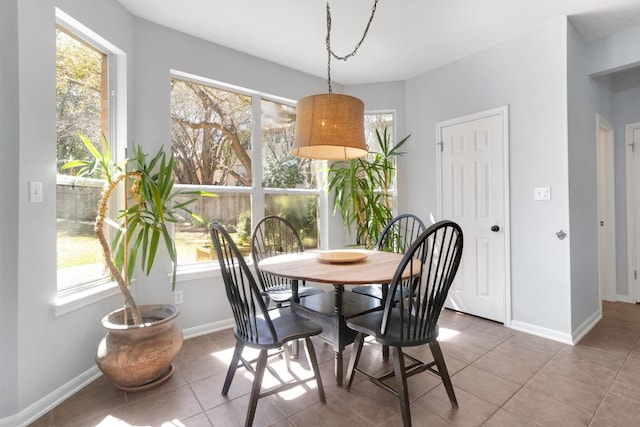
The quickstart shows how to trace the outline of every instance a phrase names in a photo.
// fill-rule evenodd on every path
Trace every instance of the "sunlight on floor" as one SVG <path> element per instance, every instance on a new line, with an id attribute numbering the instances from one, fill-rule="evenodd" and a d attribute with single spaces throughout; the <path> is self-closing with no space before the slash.
<path id="1" fill-rule="evenodd" d="M 439 341 L 445 341 L 452 338 L 460 333 L 461 332 L 452 329 L 444 328 L 439 328 L 438 342 Z"/>
<path id="2" fill-rule="evenodd" d="M 313 377 L 313 373 L 306 358 L 303 343 L 300 343 L 300 350 L 299 359 L 292 359 L 289 361 L 290 371 L 287 367 L 284 353 L 269 355 L 269 365 L 284 382 L 309 378 Z M 279 393 L 277 395 L 284 400 L 293 400 L 309 392 L 314 392 L 318 389 L 314 380 L 307 383 Z M 262 385 L 263 391 L 282 384 L 277 378 L 267 370 L 263 378 Z M 233 356 L 234 348 L 232 347 L 212 353 L 212 355 L 222 361 L 228 366 Z M 259 350 L 246 347 L 243 351 L 243 357 L 250 362 L 255 369 L 255 361 L 259 354 Z M 241 367 L 237 373 L 242 375 L 250 381 L 253 381 L 253 375 L 245 369 Z"/>

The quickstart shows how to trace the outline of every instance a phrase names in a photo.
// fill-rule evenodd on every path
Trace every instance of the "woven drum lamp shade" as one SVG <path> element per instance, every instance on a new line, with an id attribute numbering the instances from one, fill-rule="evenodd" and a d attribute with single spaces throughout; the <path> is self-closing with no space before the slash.
<path id="1" fill-rule="evenodd" d="M 364 132 L 364 103 L 357 98 L 345 95 L 328 93 L 308 96 L 299 100 L 296 109 L 296 117 L 295 140 L 291 150 L 292 154 L 300 157 L 323 160 L 342 160 L 362 157 L 367 154 Z"/>

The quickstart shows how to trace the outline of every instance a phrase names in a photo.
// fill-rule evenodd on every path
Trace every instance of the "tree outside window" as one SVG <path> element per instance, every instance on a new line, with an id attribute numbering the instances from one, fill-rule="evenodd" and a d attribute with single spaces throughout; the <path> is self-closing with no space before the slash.
<path id="1" fill-rule="evenodd" d="M 295 117 L 295 107 L 267 99 L 261 96 L 223 88 L 197 81 L 173 77 L 171 83 L 172 127 L 172 150 L 176 158 L 175 177 L 179 186 L 198 186 L 217 194 L 216 198 L 202 197 L 193 208 L 207 223 L 195 224 L 186 220 L 176 225 L 176 240 L 178 247 L 178 262 L 182 265 L 211 260 L 214 256 L 209 244 L 207 224 L 215 221 L 222 223 L 234 237 L 241 251 L 248 255 L 252 224 L 261 218 L 252 218 L 251 211 L 264 215 L 274 214 L 283 216 L 293 222 L 308 247 L 318 247 L 317 213 L 318 195 L 317 165 L 311 161 L 295 158 L 288 153 L 293 140 Z M 256 170 L 253 163 L 258 155 L 263 169 Z M 260 115 L 254 114 L 254 105 L 259 105 Z"/>
<path id="2" fill-rule="evenodd" d="M 108 135 L 108 124 L 109 120 L 107 83 L 108 55 L 101 51 L 63 27 L 57 26 L 56 31 L 56 81 L 57 179 L 56 192 L 57 214 L 57 256 L 58 290 L 62 291 L 80 285 L 108 278 L 103 262 L 101 249 L 93 231 L 97 203 L 103 183 L 99 176 L 78 182 L 72 170 L 62 171 L 61 166 L 72 159 L 90 158 L 90 154 L 78 136 L 79 131 L 94 141 L 100 141 Z"/>

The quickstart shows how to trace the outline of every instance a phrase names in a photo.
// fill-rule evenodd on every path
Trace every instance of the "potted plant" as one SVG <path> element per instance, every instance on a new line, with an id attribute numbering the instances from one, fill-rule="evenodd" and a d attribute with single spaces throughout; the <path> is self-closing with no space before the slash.
<path id="1" fill-rule="evenodd" d="M 101 371 L 121 389 L 134 391 L 148 388 L 169 378 L 173 372 L 173 361 L 182 346 L 182 332 L 174 323 L 179 311 L 172 305 L 137 305 L 129 288 L 136 265 L 140 265 L 143 272 L 148 275 L 153 267 L 159 246 L 165 247 L 172 262 L 172 285 L 175 289 L 176 271 L 176 246 L 167 225 L 178 222 L 180 210 L 200 220 L 188 207 L 196 198 L 183 201 L 178 197 L 184 194 L 210 195 L 203 192 L 183 192 L 174 190 L 173 168 L 175 160 L 161 149 L 152 157 L 144 153 L 139 146 L 135 148 L 133 157 L 117 164 L 112 157 L 106 139 L 100 148 L 95 147 L 84 135 L 79 136 L 92 156 L 91 160 L 72 160 L 64 165 L 63 169 L 78 168 L 78 177 L 99 176 L 106 180 L 98 205 L 98 211 L 94 228 L 104 254 L 104 258 L 111 276 L 118 285 L 124 299 L 124 307 L 103 317 L 102 324 L 109 331 L 99 344 L 96 362 Z M 109 222 L 107 211 L 110 201 L 120 184 L 126 188 L 126 207 L 118 213 L 117 230 L 111 242 L 107 238 L 104 222 Z"/>
<path id="2" fill-rule="evenodd" d="M 396 157 L 405 153 L 398 151 L 408 140 L 410 135 L 404 138 L 396 144 L 392 144 L 388 130 L 385 126 L 382 135 L 376 128 L 376 139 L 378 146 L 378 150 L 369 152 L 364 158 L 335 162 L 328 169 L 328 178 L 327 191 L 334 191 L 334 212 L 339 211 L 345 225 L 351 230 L 351 226 L 355 225 L 356 235 L 356 245 L 371 248 L 375 246 L 379 236 L 385 226 L 392 218 L 392 200 L 389 190 L 392 186 L 396 171 Z"/>

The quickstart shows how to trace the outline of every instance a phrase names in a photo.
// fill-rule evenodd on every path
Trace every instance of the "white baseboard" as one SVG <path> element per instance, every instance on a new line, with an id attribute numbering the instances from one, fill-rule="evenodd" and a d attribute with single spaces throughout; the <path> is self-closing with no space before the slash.
<path id="1" fill-rule="evenodd" d="M 7 427 L 26 426 L 35 421 L 80 390 L 102 375 L 96 365 L 70 381 L 18 413 L 5 418 L 0 419 L 0 427 Z M 234 325 L 234 320 L 231 318 L 183 330 L 183 336 L 187 339 L 230 328 Z"/>
<path id="2" fill-rule="evenodd" d="M 53 392 L 16 414 L 6 418 L 0 419 L 0 427 L 8 427 L 25 426 L 35 421 L 59 404 L 99 377 L 101 373 L 98 368 L 95 366 L 80 375 L 57 389 Z"/>
<path id="3" fill-rule="evenodd" d="M 616 295 L 617 301 L 622 302 L 631 303 L 633 302 L 629 295 Z"/>
<path id="4" fill-rule="evenodd" d="M 587 319 L 576 329 L 573 332 L 573 344 L 578 343 L 602 318 L 602 310 L 600 309 L 594 313 Z"/>
<path id="5" fill-rule="evenodd" d="M 183 329 L 183 335 L 185 339 L 193 338 L 196 337 L 223 330 L 228 329 L 234 326 L 234 319 L 232 318 L 201 325 L 195 327 Z"/>
<path id="6" fill-rule="evenodd" d="M 571 334 L 565 333 L 558 331 L 519 321 L 516 320 L 512 320 L 510 326 L 511 328 L 516 330 L 556 341 L 567 344 L 573 345 L 573 342 Z"/>

